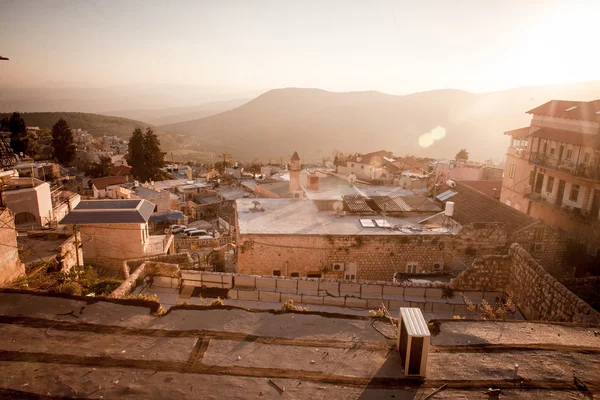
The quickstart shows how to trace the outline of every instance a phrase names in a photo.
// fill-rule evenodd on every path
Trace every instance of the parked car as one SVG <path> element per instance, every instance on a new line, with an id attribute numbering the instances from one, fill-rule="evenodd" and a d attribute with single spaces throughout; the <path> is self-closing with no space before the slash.
<path id="1" fill-rule="evenodd" d="M 182 232 L 188 228 L 184 225 L 172 225 L 167 229 L 173 234 L 174 234 Z"/>
<path id="2" fill-rule="evenodd" d="M 187 235 L 189 232 L 199 230 L 196 228 L 186 228 L 182 231 L 184 235 Z"/>
<path id="3" fill-rule="evenodd" d="M 195 231 L 193 231 L 188 233 L 187 235 L 189 238 L 202 239 L 213 239 L 213 236 L 212 236 L 205 231 L 199 230 Z"/>

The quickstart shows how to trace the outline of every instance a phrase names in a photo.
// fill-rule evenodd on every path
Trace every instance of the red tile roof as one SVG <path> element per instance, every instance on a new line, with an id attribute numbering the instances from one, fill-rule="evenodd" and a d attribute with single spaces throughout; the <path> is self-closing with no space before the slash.
<path id="1" fill-rule="evenodd" d="M 131 173 L 132 167 L 128 166 L 115 166 L 117 167 L 112 167 L 110 170 L 110 175 L 113 176 L 122 176 L 131 175 Z"/>
<path id="2" fill-rule="evenodd" d="M 585 146 L 600 149 L 600 134 L 587 134 L 576 132 L 543 127 L 533 132 L 530 136 L 538 137 L 559 142 L 568 143 L 576 145 Z"/>
<path id="3" fill-rule="evenodd" d="M 104 177 L 92 179 L 91 180 L 92 185 L 95 186 L 97 190 L 107 189 L 105 188 L 108 186 L 122 184 L 127 182 L 127 178 L 124 176 L 112 176 L 108 177 Z"/>
<path id="4" fill-rule="evenodd" d="M 378 157 L 383 159 L 383 157 L 393 158 L 393 153 L 383 150 L 379 151 L 355 156 L 351 157 L 346 161 L 359 163 L 368 165 L 372 165 L 372 158 Z M 388 162 L 382 159 L 382 165 Z M 358 159 L 359 158 L 362 160 L 358 161 Z"/>
<path id="5" fill-rule="evenodd" d="M 588 101 L 589 102 L 556 100 L 552 100 L 527 112 L 529 114 L 554 117 L 573 119 L 587 121 L 600 121 L 600 100 Z"/>
<path id="6" fill-rule="evenodd" d="M 499 199 L 502 186 L 502 180 L 478 180 L 476 181 L 459 181 L 463 184 L 483 194 L 492 198 Z"/>
<path id="7" fill-rule="evenodd" d="M 529 136 L 529 133 L 530 127 L 523 127 L 525 128 L 521 128 L 508 131 L 504 132 L 505 135 L 509 135 L 515 137 L 520 138 Z"/>

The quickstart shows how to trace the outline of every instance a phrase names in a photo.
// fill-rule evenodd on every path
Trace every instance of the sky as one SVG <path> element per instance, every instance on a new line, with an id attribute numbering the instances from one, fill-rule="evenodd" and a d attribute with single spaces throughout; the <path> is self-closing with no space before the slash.
<path id="1" fill-rule="evenodd" d="M 234 88 L 241 91 L 287 87 L 313 87 L 336 91 L 378 90 L 392 95 L 444 88 L 456 88 L 478 93 L 531 85 L 573 82 L 600 79 L 600 53 L 596 43 L 600 0 L 541 1 L 519 0 L 490 1 L 430 0 L 400 1 L 348 0 L 261 1 L 207 0 L 200 1 L 118 0 L 53 1 L 0 0 L 0 54 L 11 61 L 0 61 L 0 85 L 31 86 L 44 84 L 95 87 L 122 85 L 195 85 Z"/>

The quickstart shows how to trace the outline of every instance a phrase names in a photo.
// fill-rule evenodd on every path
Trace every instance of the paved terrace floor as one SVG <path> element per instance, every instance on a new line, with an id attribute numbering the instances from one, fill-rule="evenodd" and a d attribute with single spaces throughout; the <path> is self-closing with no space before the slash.
<path id="1" fill-rule="evenodd" d="M 277 399 L 285 397 L 296 399 L 423 399 L 436 388 L 447 383 L 449 389 L 432 397 L 436 399 L 488 398 L 482 393 L 489 387 L 500 387 L 506 398 L 519 399 L 555 398 L 559 399 L 584 398 L 573 384 L 574 373 L 593 391 L 599 391 L 600 340 L 590 328 L 548 324 L 451 321 L 439 323 L 429 356 L 427 379 L 423 382 L 403 378 L 390 324 L 366 318 L 323 314 L 282 313 L 236 309 L 174 309 L 160 317 L 151 315 L 148 308 L 121 305 L 92 299 L 86 301 L 0 291 L 0 398 L 57 398 L 182 399 Z M 549 340 L 558 333 L 566 345 Z M 518 380 L 513 380 L 515 363 L 519 364 Z M 532 328 L 537 334 L 525 335 Z"/>

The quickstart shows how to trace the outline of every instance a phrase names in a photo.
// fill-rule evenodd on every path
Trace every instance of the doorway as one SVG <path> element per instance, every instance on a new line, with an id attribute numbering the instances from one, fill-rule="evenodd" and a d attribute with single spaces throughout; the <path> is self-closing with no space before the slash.
<path id="1" fill-rule="evenodd" d="M 598 219 L 598 215 L 600 211 L 600 190 L 594 188 L 593 199 L 590 214 L 593 219 Z"/>
<path id="2" fill-rule="evenodd" d="M 535 193 L 541 194 L 543 185 L 544 178 L 544 174 L 540 173 L 538 173 L 534 191 L 535 191 Z"/>
<path id="3" fill-rule="evenodd" d="M 559 180 L 559 183 L 557 193 L 556 205 L 558 206 L 562 205 L 563 198 L 564 196 L 566 181 L 562 180 Z"/>

